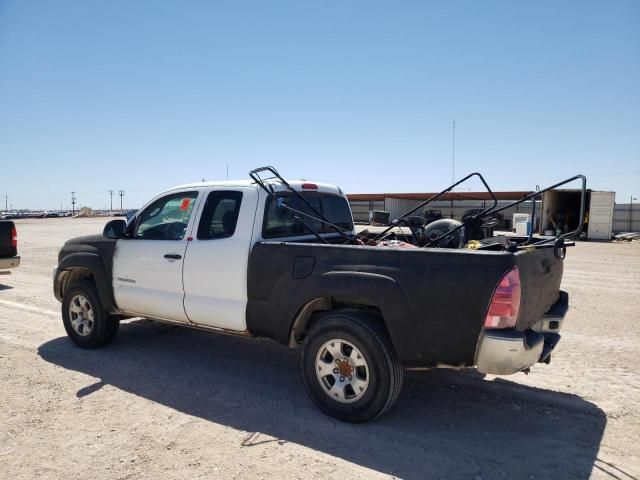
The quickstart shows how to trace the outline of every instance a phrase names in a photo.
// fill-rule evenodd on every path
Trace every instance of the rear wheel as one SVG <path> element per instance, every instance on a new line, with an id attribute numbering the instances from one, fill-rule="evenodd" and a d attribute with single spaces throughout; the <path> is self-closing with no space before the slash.
<path id="1" fill-rule="evenodd" d="M 63 324 L 70 339 L 78 346 L 89 349 L 102 347 L 111 342 L 117 333 L 119 326 L 118 320 L 107 313 L 100 303 L 94 284 L 87 280 L 82 280 L 69 286 L 64 293 L 62 305 Z"/>
<path id="2" fill-rule="evenodd" d="M 387 411 L 394 403 L 400 391 L 403 378 L 403 369 L 397 357 L 384 327 L 376 317 L 357 311 L 346 310 L 325 313 L 315 322 L 307 335 L 301 350 L 300 359 L 303 378 L 308 393 L 315 404 L 326 414 L 344 421 L 353 422 L 362 422 L 378 417 Z"/>

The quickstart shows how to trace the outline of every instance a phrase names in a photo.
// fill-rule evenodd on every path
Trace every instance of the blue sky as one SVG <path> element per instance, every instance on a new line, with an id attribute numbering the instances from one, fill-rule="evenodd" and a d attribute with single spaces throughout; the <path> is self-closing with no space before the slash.
<path id="1" fill-rule="evenodd" d="M 72 189 L 82 205 L 105 207 L 109 189 L 126 191 L 125 206 L 136 207 L 171 185 L 205 179 L 225 179 L 228 163 L 231 178 L 246 178 L 249 169 L 271 163 L 288 177 L 329 181 L 352 193 L 391 191 L 432 191 L 446 186 L 451 180 L 451 122 L 456 120 L 456 177 L 479 169 L 496 190 L 531 189 L 577 173 L 588 174 L 590 187 L 618 191 L 617 202 L 624 203 L 632 193 L 640 197 L 640 1 L 411 1 L 391 2 L 361 1 L 61 1 L 0 0 L 0 196 L 7 194 L 14 207 L 49 208 L 67 207 Z"/>

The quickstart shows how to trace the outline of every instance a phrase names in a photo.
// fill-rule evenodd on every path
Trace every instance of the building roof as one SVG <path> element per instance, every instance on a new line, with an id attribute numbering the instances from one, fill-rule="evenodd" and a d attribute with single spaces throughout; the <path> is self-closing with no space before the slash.
<path id="1" fill-rule="evenodd" d="M 360 194 L 347 194 L 348 199 L 354 201 L 380 201 L 389 198 L 413 200 L 424 201 L 438 194 L 436 193 L 364 193 Z M 491 195 L 485 191 L 483 192 L 449 192 L 443 195 L 439 200 L 491 200 Z M 533 192 L 521 191 L 508 191 L 504 192 L 493 192 L 497 200 L 517 200 Z"/>

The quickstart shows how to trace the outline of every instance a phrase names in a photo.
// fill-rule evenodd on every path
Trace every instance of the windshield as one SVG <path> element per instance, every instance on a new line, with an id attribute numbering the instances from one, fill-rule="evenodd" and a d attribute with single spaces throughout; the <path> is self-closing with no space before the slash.
<path id="1" fill-rule="evenodd" d="M 266 202 L 263 226 L 263 238 L 270 238 L 306 235 L 311 233 L 302 223 L 294 218 L 294 213 L 284 208 L 280 208 L 277 201 L 273 197 L 269 197 Z M 343 196 L 313 192 L 301 192 L 302 196 L 331 222 L 346 232 L 353 230 L 353 225 L 351 213 L 347 200 Z M 278 198 L 282 198 L 285 204 L 294 209 L 308 214 L 314 217 L 319 216 L 295 195 L 290 193 L 278 194 Z M 302 220 L 318 233 L 336 233 L 335 229 L 321 221 L 317 221 L 305 216 L 301 216 Z"/>

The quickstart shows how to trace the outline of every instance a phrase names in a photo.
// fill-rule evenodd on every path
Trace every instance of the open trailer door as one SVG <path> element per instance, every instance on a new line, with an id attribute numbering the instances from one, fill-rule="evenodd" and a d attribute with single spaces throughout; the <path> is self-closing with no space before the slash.
<path id="1" fill-rule="evenodd" d="M 615 196 L 615 192 L 598 192 L 592 191 L 590 198 L 588 229 L 588 239 L 607 240 L 611 239 Z"/>

